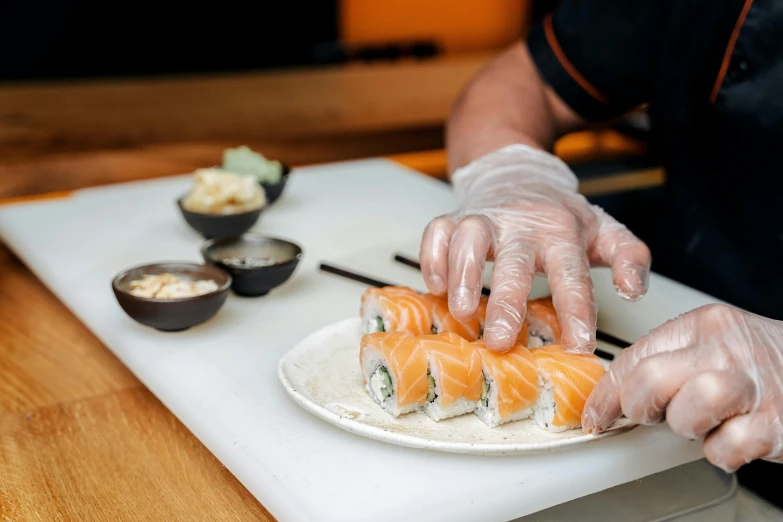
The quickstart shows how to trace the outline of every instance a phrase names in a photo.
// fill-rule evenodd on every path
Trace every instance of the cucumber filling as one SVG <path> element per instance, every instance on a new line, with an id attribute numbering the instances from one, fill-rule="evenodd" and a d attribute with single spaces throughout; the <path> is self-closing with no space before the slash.
<path id="1" fill-rule="evenodd" d="M 435 391 L 435 381 L 430 372 L 428 370 L 428 375 L 427 373 L 429 384 L 429 388 L 427 398 L 427 402 L 430 403 L 434 402 L 437 398 L 437 395 Z"/>
<path id="2" fill-rule="evenodd" d="M 382 402 L 393 394 L 393 388 L 391 378 L 386 367 L 380 366 L 373 374 L 370 379 L 370 386 L 376 398 L 380 402 Z"/>
<path id="3" fill-rule="evenodd" d="M 432 334 L 436 334 L 439 333 L 437 328 L 433 325 L 431 328 L 431 332 Z"/>
<path id="4" fill-rule="evenodd" d="M 482 388 L 481 403 L 484 407 L 488 407 L 488 403 L 489 387 L 490 387 L 488 379 L 487 379 L 485 375 L 483 382 Z"/>
<path id="5" fill-rule="evenodd" d="M 385 328 L 384 323 L 382 317 L 378 316 L 375 320 L 376 331 L 379 332 L 385 332 Z"/>

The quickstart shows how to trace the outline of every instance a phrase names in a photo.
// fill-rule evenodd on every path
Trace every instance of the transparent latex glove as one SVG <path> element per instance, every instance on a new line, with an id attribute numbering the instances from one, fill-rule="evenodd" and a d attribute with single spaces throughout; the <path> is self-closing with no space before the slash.
<path id="1" fill-rule="evenodd" d="M 615 286 L 620 296 L 634 301 L 646 293 L 650 261 L 650 250 L 625 227 L 577 192 L 578 181 L 565 163 L 548 153 L 522 145 L 511 145 L 481 158 L 456 172 L 452 179 L 460 205 L 459 211 L 433 219 L 424 232 L 420 256 L 425 283 L 432 294 L 442 295 L 448 292 L 450 312 L 458 319 L 466 320 L 475 315 L 479 302 L 486 259 L 494 259 L 494 265 L 484 335 L 488 348 L 503 351 L 514 345 L 526 312 L 526 303 L 536 271 L 547 274 L 562 331 L 562 345 L 569 351 L 587 352 L 595 348 L 596 311 L 589 266 L 611 266 Z"/>
<path id="2" fill-rule="evenodd" d="M 666 420 L 674 432 L 693 440 L 704 438 L 703 450 L 708 460 L 727 471 L 734 471 L 742 465 L 759 458 L 783 463 L 783 322 L 765 318 L 724 305 L 708 305 L 689 312 L 658 327 L 623 352 L 612 364 L 587 401 L 583 414 L 583 427 L 586 431 L 606 429 L 622 414 L 639 424 L 654 424 Z"/>

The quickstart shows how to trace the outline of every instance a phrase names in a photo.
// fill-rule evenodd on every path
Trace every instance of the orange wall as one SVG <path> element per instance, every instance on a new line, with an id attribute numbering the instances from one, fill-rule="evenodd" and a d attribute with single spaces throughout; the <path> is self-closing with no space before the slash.
<path id="1" fill-rule="evenodd" d="M 527 25 L 529 9 L 527 0 L 340 0 L 341 34 L 343 41 L 349 44 L 368 44 L 417 39 L 431 39 L 440 45 L 447 53 L 496 49 L 504 47 L 519 38 Z"/>

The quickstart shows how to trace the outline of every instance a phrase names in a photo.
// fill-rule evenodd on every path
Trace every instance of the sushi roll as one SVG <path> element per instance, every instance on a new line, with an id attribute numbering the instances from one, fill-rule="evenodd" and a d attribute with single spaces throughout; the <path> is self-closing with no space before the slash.
<path id="1" fill-rule="evenodd" d="M 606 370 L 599 358 L 592 354 L 573 354 L 564 352 L 560 345 L 551 345 L 531 350 L 538 370 L 538 379 L 539 390 L 538 399 L 534 407 L 534 418 L 540 428 L 552 432 L 559 432 L 581 427 L 581 417 L 586 400 L 599 380 Z"/>
<path id="2" fill-rule="evenodd" d="M 373 400 L 387 412 L 395 417 L 417 410 L 425 404 L 429 389 L 427 374 L 427 362 L 419 338 L 403 332 L 381 332 L 362 336 L 360 348 L 360 362 L 366 390 Z"/>
<path id="3" fill-rule="evenodd" d="M 474 413 L 489 427 L 495 427 L 508 422 L 525 419 L 531 416 L 538 397 L 538 372 L 532 355 L 523 343 L 519 343 L 510 350 L 504 353 L 495 352 L 486 348 L 483 339 L 472 343 L 478 349 L 482 362 L 482 371 L 484 379 L 480 401 Z M 527 333 L 523 327 L 522 338 L 526 338 Z"/>
<path id="4" fill-rule="evenodd" d="M 470 342 L 477 340 L 480 334 L 479 321 L 477 316 L 467 322 L 460 322 L 449 312 L 448 299 L 444 296 L 437 296 L 430 294 L 425 294 L 423 297 L 430 307 L 430 311 L 432 316 L 432 333 L 436 334 L 444 332 L 453 332 Z"/>
<path id="5" fill-rule="evenodd" d="M 540 298 L 529 301 L 527 307 L 526 321 L 528 326 L 529 336 L 528 347 L 533 348 L 558 343 L 560 342 L 561 335 L 561 331 L 556 311 L 553 305 L 552 296 Z"/>
<path id="6" fill-rule="evenodd" d="M 446 332 L 437 335 L 421 336 L 420 340 L 427 362 L 428 391 L 426 404 L 422 407 L 425 414 L 436 421 L 473 412 L 481 396 L 483 383 L 481 359 L 475 347 L 454 332 Z"/>
<path id="7" fill-rule="evenodd" d="M 380 288 L 370 288 L 363 294 L 361 302 L 361 312 L 363 329 L 364 333 L 401 331 L 414 335 L 432 334 L 432 316 L 429 305 L 421 295 L 407 287 L 390 287 Z"/>

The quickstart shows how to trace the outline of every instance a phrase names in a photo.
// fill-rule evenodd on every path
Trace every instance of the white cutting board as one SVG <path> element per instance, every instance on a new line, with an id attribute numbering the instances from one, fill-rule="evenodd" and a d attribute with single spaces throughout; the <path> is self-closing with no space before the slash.
<path id="1" fill-rule="evenodd" d="M 446 454 L 393 446 L 347 433 L 318 419 L 297 406 L 284 391 L 276 376 L 277 361 L 289 348 L 320 327 L 357 314 L 363 285 L 316 271 L 321 260 L 422 289 L 419 273 L 391 261 L 396 250 L 416 256 L 421 232 L 431 218 L 455 206 L 448 186 L 381 159 L 302 168 L 293 174 L 282 198 L 263 214 L 254 231 L 291 239 L 304 246 L 304 258 L 293 278 L 266 297 L 254 299 L 231 296 L 217 316 L 205 324 L 182 333 L 163 333 L 137 325 L 116 304 L 109 285 L 113 275 L 128 266 L 164 260 L 199 260 L 200 237 L 182 221 L 174 201 L 189 187 L 189 178 L 181 177 L 85 190 L 63 200 L 9 206 L 0 209 L 0 235 L 57 296 L 149 387 L 280 521 L 378 521 L 397 520 L 502 521 L 518 517 L 700 458 L 700 445 L 676 437 L 663 426 L 643 428 L 573 450 L 549 454 L 501 458 Z M 666 319 L 714 299 L 654 275 L 649 296 L 632 305 L 615 297 L 607 272 L 595 272 L 602 329 L 632 341 Z"/>

